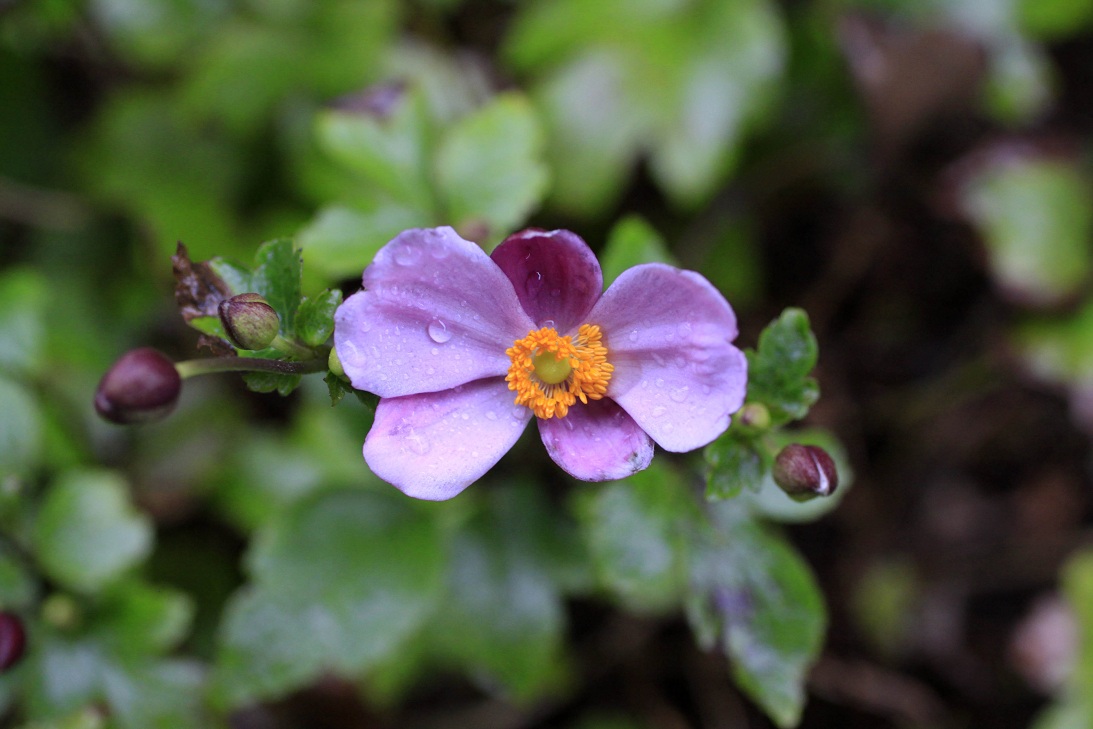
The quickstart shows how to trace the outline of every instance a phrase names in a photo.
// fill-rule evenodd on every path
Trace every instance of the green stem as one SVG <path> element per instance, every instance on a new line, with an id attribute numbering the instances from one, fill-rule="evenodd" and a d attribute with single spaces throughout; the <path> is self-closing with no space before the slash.
<path id="1" fill-rule="evenodd" d="M 270 346 L 287 355 L 301 361 L 305 361 L 315 357 L 315 352 L 309 348 L 305 347 L 278 334 L 270 344 Z"/>
<path id="2" fill-rule="evenodd" d="M 176 368 L 183 379 L 206 374 L 229 372 L 242 372 L 255 371 L 289 375 L 296 374 L 307 374 L 325 371 L 328 367 L 324 359 L 311 359 L 299 362 L 254 358 L 232 357 L 221 357 L 190 360 L 176 363 Z"/>

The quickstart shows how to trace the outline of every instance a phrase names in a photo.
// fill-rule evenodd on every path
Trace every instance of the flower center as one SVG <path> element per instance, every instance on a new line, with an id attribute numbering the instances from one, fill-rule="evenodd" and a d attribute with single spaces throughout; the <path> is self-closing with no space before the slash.
<path id="1" fill-rule="evenodd" d="M 583 403 L 600 399 L 605 395 L 614 367 L 607 362 L 607 350 L 602 343 L 602 334 L 598 326 L 585 324 L 581 326 L 575 336 L 560 337 L 555 329 L 546 327 L 530 332 L 506 351 L 512 363 L 506 377 L 509 389 L 516 392 L 515 404 L 529 407 L 538 418 L 564 417 L 570 408 L 578 399 Z"/>

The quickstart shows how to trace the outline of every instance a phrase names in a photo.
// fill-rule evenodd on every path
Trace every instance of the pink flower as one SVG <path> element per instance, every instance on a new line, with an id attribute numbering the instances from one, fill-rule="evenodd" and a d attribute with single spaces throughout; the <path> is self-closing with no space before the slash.
<path id="1" fill-rule="evenodd" d="M 373 472 L 414 498 L 437 500 L 450 499 L 488 471 L 513 446 L 534 414 L 550 458 L 575 478 L 591 481 L 620 479 L 649 466 L 655 442 L 668 451 L 683 452 L 704 446 L 722 433 L 745 398 L 747 359 L 732 343 L 737 334 L 735 315 L 723 296 L 701 275 L 654 262 L 627 269 L 605 293 L 599 263 L 582 238 L 568 231 L 527 230 L 509 237 L 489 256 L 480 247 L 443 228 L 406 230 L 381 249 L 363 275 L 364 290 L 349 297 L 335 313 L 335 346 L 342 365 L 354 387 L 380 395 L 374 424 L 364 443 L 364 458 Z"/>

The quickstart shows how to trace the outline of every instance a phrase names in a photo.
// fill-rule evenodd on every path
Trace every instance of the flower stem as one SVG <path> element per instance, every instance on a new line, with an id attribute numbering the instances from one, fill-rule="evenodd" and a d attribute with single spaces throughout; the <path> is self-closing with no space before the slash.
<path id="1" fill-rule="evenodd" d="M 286 355 L 301 361 L 306 361 L 315 357 L 315 352 L 309 348 L 303 346 L 278 334 L 269 345 Z"/>
<path id="2" fill-rule="evenodd" d="M 309 374 L 327 370 L 326 359 L 318 358 L 297 362 L 256 358 L 232 357 L 219 357 L 190 360 L 176 363 L 176 368 L 183 379 L 200 375 L 225 372 L 242 372 L 255 371 L 289 375 L 294 374 Z"/>

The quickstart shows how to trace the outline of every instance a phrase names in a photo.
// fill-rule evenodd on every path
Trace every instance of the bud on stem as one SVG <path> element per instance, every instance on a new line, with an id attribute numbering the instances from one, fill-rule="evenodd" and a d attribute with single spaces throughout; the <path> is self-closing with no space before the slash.
<path id="1" fill-rule="evenodd" d="M 26 635 L 22 620 L 15 614 L 5 611 L 0 611 L 0 673 L 5 672 L 19 661 L 23 655 L 25 648 Z"/>
<path id="2" fill-rule="evenodd" d="M 818 446 L 811 445 L 791 444 L 783 449 L 776 457 L 773 468 L 773 478 L 776 483 L 787 495 L 798 501 L 806 501 L 816 497 L 826 497 L 834 493 L 838 484 L 838 476 L 834 462 L 828 453 Z"/>
<path id="3" fill-rule="evenodd" d="M 242 349 L 251 350 L 260 350 L 269 347 L 278 336 L 280 328 L 280 321 L 276 312 L 262 296 L 256 293 L 244 293 L 221 301 L 218 307 L 219 317 L 226 333 L 233 344 Z"/>
<path id="4" fill-rule="evenodd" d="M 130 424 L 151 422 L 167 416 L 176 405 L 181 389 L 181 378 L 174 364 L 157 350 L 147 347 L 130 351 L 117 360 L 100 381 L 94 400 L 95 409 L 101 417 L 118 424 Z"/>

